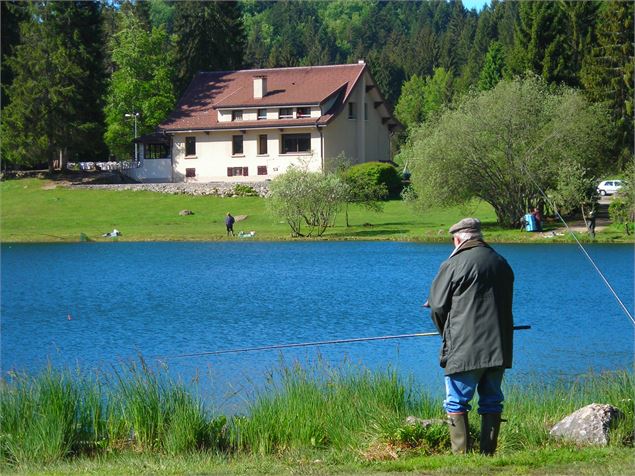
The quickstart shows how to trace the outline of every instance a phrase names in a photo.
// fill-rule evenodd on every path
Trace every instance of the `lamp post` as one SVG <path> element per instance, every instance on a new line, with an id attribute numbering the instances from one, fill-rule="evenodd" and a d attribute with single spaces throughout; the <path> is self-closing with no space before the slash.
<path id="1" fill-rule="evenodd" d="M 139 112 L 135 112 L 131 113 L 126 113 L 125 116 L 126 118 L 133 117 L 134 119 L 134 139 L 138 138 L 137 137 L 137 119 L 139 116 Z M 135 140 L 134 146 L 135 144 L 135 162 L 139 161 L 138 160 L 138 145 Z"/>

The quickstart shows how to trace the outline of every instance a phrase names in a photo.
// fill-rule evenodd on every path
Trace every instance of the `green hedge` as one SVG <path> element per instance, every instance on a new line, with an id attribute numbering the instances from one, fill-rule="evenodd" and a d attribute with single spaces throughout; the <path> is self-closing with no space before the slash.
<path id="1" fill-rule="evenodd" d="M 376 185 L 385 184 L 388 191 L 388 198 L 399 198 L 402 188 L 402 180 L 400 175 L 396 168 L 388 163 L 376 162 L 368 162 L 351 166 L 345 173 L 345 175 L 366 180 L 371 183 Z"/>

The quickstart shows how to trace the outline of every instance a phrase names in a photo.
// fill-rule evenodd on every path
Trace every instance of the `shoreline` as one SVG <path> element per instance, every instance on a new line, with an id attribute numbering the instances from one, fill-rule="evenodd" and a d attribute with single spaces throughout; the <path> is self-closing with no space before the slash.
<path id="1" fill-rule="evenodd" d="M 87 184 L 61 176 L 57 181 L 46 178 L 27 178 L 0 181 L 2 199 L 0 237 L 0 244 L 104 242 L 190 242 L 213 243 L 233 241 L 274 242 L 317 242 L 372 241 L 430 244 L 451 242 L 448 230 L 451 224 L 466 216 L 476 216 L 481 219 L 485 240 L 493 244 L 577 243 L 568 230 L 575 232 L 578 240 L 584 244 L 635 244 L 635 233 L 625 234 L 624 229 L 610 223 L 606 217 L 598 222 L 596 239 L 591 239 L 582 220 L 572 218 L 567 229 L 552 219 L 544 223 L 545 232 L 528 232 L 517 229 L 506 229 L 498 226 L 493 208 L 482 201 L 475 201 L 464 207 L 448 207 L 420 210 L 400 200 L 382 202 L 382 212 L 370 212 L 356 205 L 349 208 L 350 227 L 345 223 L 343 213 L 339 214 L 333 226 L 320 237 L 293 237 L 284 220 L 271 215 L 265 199 L 261 198 L 264 188 L 258 190 L 254 196 L 237 196 L 233 187 L 251 184 L 225 184 L 221 193 L 219 184 L 180 183 L 176 184 Z M 227 238 L 223 220 L 228 211 L 246 218 L 235 226 L 235 231 L 255 232 L 255 236 Z M 114 229 L 121 230 L 121 236 L 113 238 L 102 236 Z M 178 216 L 188 210 L 187 216 Z"/>

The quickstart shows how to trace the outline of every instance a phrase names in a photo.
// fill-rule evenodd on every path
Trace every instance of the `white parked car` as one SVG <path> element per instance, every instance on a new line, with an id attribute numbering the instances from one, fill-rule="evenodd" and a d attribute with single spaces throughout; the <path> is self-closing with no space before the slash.
<path id="1" fill-rule="evenodd" d="M 598 193 L 603 196 L 607 195 L 611 195 L 617 192 L 622 188 L 623 184 L 621 180 L 608 180 L 600 182 L 597 188 Z"/>

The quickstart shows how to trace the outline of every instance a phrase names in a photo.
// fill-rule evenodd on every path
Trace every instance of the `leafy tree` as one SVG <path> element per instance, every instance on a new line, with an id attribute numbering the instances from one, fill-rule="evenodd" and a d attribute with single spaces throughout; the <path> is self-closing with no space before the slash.
<path id="1" fill-rule="evenodd" d="M 562 216 L 570 215 L 580 211 L 582 216 L 586 217 L 587 213 L 597 202 L 596 180 L 589 170 L 579 163 L 574 160 L 569 160 L 565 158 L 561 163 L 556 172 L 557 173 L 555 183 L 550 198 L 558 213 Z"/>
<path id="2" fill-rule="evenodd" d="M 500 43 L 495 41 L 491 44 L 486 56 L 484 65 L 479 77 L 478 86 L 480 90 L 488 90 L 494 88 L 502 78 L 505 66 L 505 60 L 503 47 Z"/>
<path id="3" fill-rule="evenodd" d="M 165 53 L 169 50 L 168 37 L 163 27 L 153 28 L 149 32 L 144 29 L 142 23 L 132 14 L 122 13 L 119 19 L 119 27 L 111 42 L 112 59 L 116 69 L 111 76 L 105 107 L 107 129 L 105 135 L 105 139 L 112 153 L 120 157 L 130 155 L 133 132 L 133 120 L 124 115 L 139 112 L 137 123 L 138 136 L 150 132 L 164 119 L 174 106 L 175 98 L 171 78 L 171 65 L 170 56 Z"/>
<path id="4" fill-rule="evenodd" d="M 395 113 L 397 117 L 406 127 L 409 130 L 419 125 L 429 117 L 451 103 L 453 92 L 453 79 L 452 75 L 442 68 L 435 68 L 433 77 L 421 78 L 415 75 L 409 81 L 405 82 L 402 88 L 402 93 L 395 109 Z"/>
<path id="5" fill-rule="evenodd" d="M 622 161 L 632 160 L 633 154 L 633 132 L 635 128 L 633 109 L 634 88 L 633 81 L 633 73 L 635 69 L 635 52 L 633 42 L 633 20 L 635 13 L 635 8 L 633 2 L 610 1 L 603 4 L 598 22 L 597 35 L 597 44 L 585 59 L 582 72 L 582 82 L 590 99 L 606 104 L 609 108 L 618 133 L 618 152 L 621 156 Z"/>
<path id="6" fill-rule="evenodd" d="M 625 168 L 625 175 L 622 181 L 623 186 L 611 201 L 609 208 L 609 215 L 612 221 L 615 223 L 624 225 L 624 232 L 629 235 L 635 221 L 635 162 L 630 161 Z"/>
<path id="7" fill-rule="evenodd" d="M 70 157 L 79 158 L 88 156 L 92 159 L 99 158 L 105 150 L 100 139 L 102 123 L 101 112 L 101 99 L 104 75 L 100 45 L 101 41 L 99 6 L 92 2 L 51 2 L 27 4 L 29 18 L 20 24 L 20 43 L 14 48 L 13 55 L 5 60 L 15 78 L 6 90 L 12 101 L 4 108 L 2 118 L 2 153 L 5 161 L 23 165 L 37 165 L 46 161 L 51 169 L 55 161 L 60 160 L 60 165 Z"/>
<path id="8" fill-rule="evenodd" d="M 418 125 L 424 121 L 426 113 L 426 103 L 425 99 L 426 87 L 426 81 L 424 78 L 414 75 L 407 81 L 403 83 L 401 93 L 395 109 L 395 115 L 404 126 L 408 129 Z"/>
<path id="9" fill-rule="evenodd" d="M 364 164 L 358 164 L 346 169 L 341 174 L 342 181 L 347 185 L 345 204 L 345 218 L 346 226 L 350 227 L 349 218 L 349 205 L 356 204 L 361 206 L 370 211 L 379 212 L 383 210 L 382 201 L 389 197 L 387 182 L 391 180 L 386 177 L 382 177 L 382 170 L 376 167 L 369 167 Z"/>
<path id="10" fill-rule="evenodd" d="M 270 184 L 268 203 L 272 212 L 286 221 L 290 226 L 293 236 L 311 236 L 314 232 L 320 237 L 333 222 L 337 211 L 341 209 L 346 197 L 346 185 L 334 174 L 330 173 L 310 172 L 292 166 L 288 171 L 276 177 Z"/>
<path id="11" fill-rule="evenodd" d="M 354 0 L 333 0 L 335 1 L 323 2 L 318 3 L 318 14 L 330 37 L 335 39 L 335 49 L 345 58 L 350 58 L 353 52 L 353 43 L 354 39 L 358 38 L 363 28 L 363 24 L 369 19 L 374 6 L 373 2 Z"/>
<path id="12" fill-rule="evenodd" d="M 411 180 L 423 205 L 445 205 L 466 203 L 474 198 L 478 198 L 490 204 L 494 208 L 499 224 L 515 228 L 524 212 L 526 202 L 535 203 L 540 199 L 540 189 L 547 191 L 557 189 L 558 172 L 565 163 L 574 162 L 593 173 L 609 141 L 608 115 L 604 108 L 588 103 L 578 91 L 566 87 L 553 92 L 541 79 L 531 77 L 525 80 L 501 81 L 493 90 L 467 95 L 461 104 L 418 129 L 409 148 L 401 152 L 412 168 Z"/>
<path id="13" fill-rule="evenodd" d="M 442 107 L 450 104 L 453 96 L 453 84 L 454 78 L 452 73 L 442 68 L 435 68 L 433 77 L 426 79 L 425 96 L 425 114 L 427 118 L 434 113 L 438 112 Z"/>
<path id="14" fill-rule="evenodd" d="M 163 26 L 168 34 L 172 34 L 175 11 L 178 7 L 174 3 L 168 0 L 148 0 L 150 24 L 154 27 L 158 27 Z"/>

